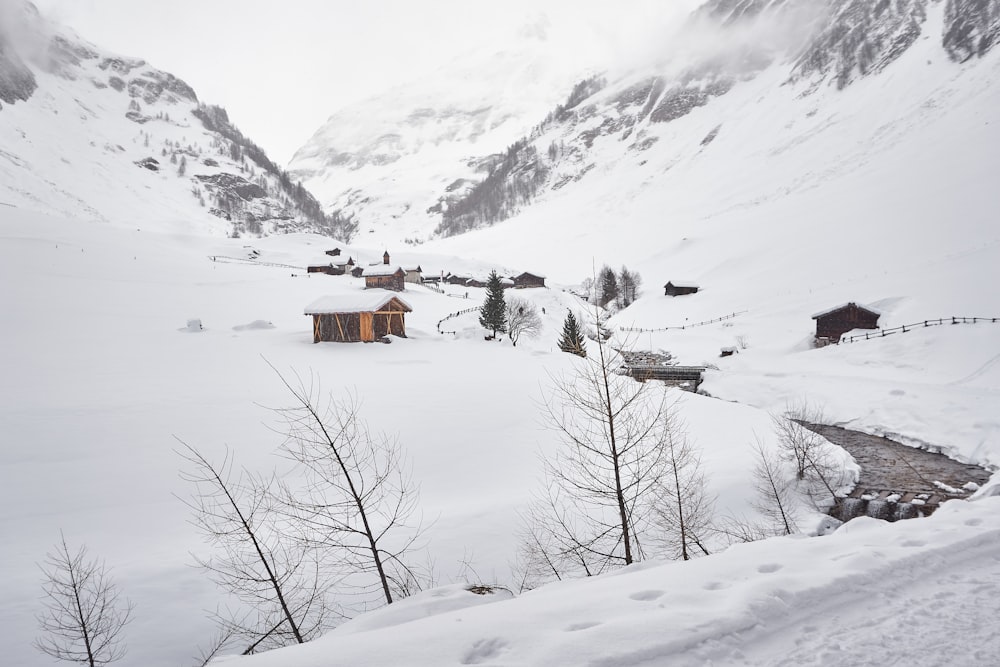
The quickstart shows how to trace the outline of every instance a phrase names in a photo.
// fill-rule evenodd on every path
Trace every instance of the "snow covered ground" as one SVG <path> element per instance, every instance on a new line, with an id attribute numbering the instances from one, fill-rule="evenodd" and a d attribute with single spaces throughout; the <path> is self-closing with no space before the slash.
<path id="1" fill-rule="evenodd" d="M 495 604 L 482 605 L 482 597 L 455 589 L 429 591 L 409 601 L 405 616 L 394 609 L 379 610 L 358 630 L 349 624 L 312 643 L 220 664 L 254 667 L 319 667 L 329 665 L 553 665 L 607 667 L 650 665 L 933 665 L 954 662 L 995 665 L 1000 658 L 1000 637 L 994 630 L 1000 583 L 1000 498 L 988 498 L 977 502 L 948 504 L 929 519 L 886 524 L 869 518 L 856 519 L 827 538 L 781 538 L 737 546 L 719 555 L 683 563 L 648 563 L 598 578 L 553 585 L 510 599 L 500 593 Z"/>
<path id="2" fill-rule="evenodd" d="M 425 553 L 438 583 L 478 580 L 507 583 L 516 547 L 517 513 L 540 483 L 540 456 L 556 447 L 555 434 L 544 427 L 538 403 L 552 376 L 570 369 L 577 359 L 554 346 L 566 308 L 582 309 L 576 297 L 555 288 L 517 292 L 545 309 L 543 336 L 517 345 L 485 342 L 474 313 L 447 321 L 457 334 L 439 335 L 434 325 L 446 315 L 480 303 L 484 291 L 446 286 L 447 295 L 408 285 L 408 337 L 386 345 L 313 344 L 304 306 L 325 294 L 359 294 L 362 281 L 220 258 L 259 255 L 259 261 L 297 266 L 313 259 L 331 243 L 317 236 L 295 235 L 252 241 L 149 232 L 90 222 L 62 220 L 16 210 L 4 213 L 0 265 L 4 284 L 20 287 L 3 291 L 5 380 L 0 391 L 0 420 L 5 426 L 0 531 L 10 536 L 0 562 L 8 581 L 0 618 L 12 665 L 47 664 L 30 646 L 39 591 L 37 563 L 64 530 L 68 539 L 107 559 L 123 591 L 137 603 L 136 619 L 127 631 L 131 660 L 154 666 L 184 662 L 213 632 L 204 614 L 223 599 L 195 569 L 189 552 L 206 553 L 178 496 L 189 492 L 179 478 L 178 438 L 214 456 L 228 445 L 248 470 L 279 469 L 277 417 L 266 408 L 288 406 L 288 398 L 267 362 L 284 372 L 312 373 L 333 393 L 354 391 L 364 400 L 363 413 L 373 427 L 399 436 L 421 490 L 420 509 L 429 526 Z M 689 566 L 668 565 L 577 584 L 559 584 L 495 608 L 501 616 L 458 634 L 449 629 L 424 663 L 580 664 L 582 654 L 632 663 L 683 649 L 697 663 L 704 652 L 723 662 L 738 654 L 756 608 L 770 603 L 772 577 L 746 574 L 774 563 L 806 569 L 828 590 L 839 574 L 814 565 L 818 553 L 856 553 L 857 569 L 843 572 L 869 582 L 880 548 L 839 538 L 847 545 L 837 552 L 823 540 L 782 541 L 738 549 Z M 858 388 L 829 412 L 856 410 L 885 388 L 900 388 L 927 412 L 928 428 L 910 433 L 934 443 L 935 415 L 956 416 L 922 391 L 949 392 L 946 376 L 902 363 L 908 348 L 950 349 L 957 335 L 966 356 L 956 375 L 966 376 L 989 355 L 991 324 L 957 330 L 941 328 L 853 346 L 755 357 L 751 346 L 708 382 L 724 396 L 781 409 L 774 398 L 808 383 L 809 370 L 852 378 Z M 677 409 L 702 455 L 720 513 L 745 511 L 752 494 L 750 444 L 756 436 L 773 442 L 768 413 L 750 406 L 674 391 Z M 653 653 L 620 656 L 604 634 L 626 627 L 638 609 L 653 610 L 638 627 L 646 634 L 690 613 L 695 631 L 641 644 Z M 920 540 L 942 553 L 951 532 L 987 536 L 945 513 L 919 528 L 885 527 L 885 531 L 922 531 Z M 981 400 L 965 407 L 974 418 L 987 419 L 996 376 L 983 371 L 960 386 Z M 396 259 L 442 270 L 487 270 L 488 263 L 411 252 Z M 694 595 L 717 580 L 740 591 L 719 596 L 727 616 Z M 762 373 L 778 361 L 799 374 L 775 375 L 769 387 L 753 383 Z M 585 601 L 619 591 L 608 611 L 570 620 L 605 603 Z M 381 249 L 344 247 L 344 253 L 363 260 L 379 258 Z M 991 439 L 972 457 L 995 462 L 998 448 Z M 558 639 L 544 623 L 521 609 L 531 609 L 560 625 Z M 864 540 L 904 540 L 872 526 Z M 579 635 L 562 631 L 594 622 L 603 626 Z M 729 572 L 757 549 L 763 557 Z M 368 664 L 391 664 L 396 658 L 382 653 Z M 890 357 L 880 355 L 886 344 L 905 347 Z M 788 545 L 808 555 L 782 557 Z M 197 317 L 204 328 L 191 332 L 186 324 Z M 732 335 L 720 323 L 710 336 Z M 372 645 L 358 634 L 350 645 Z M 689 592 L 675 598 L 680 580 Z M 262 320 L 274 327 L 247 326 Z"/>

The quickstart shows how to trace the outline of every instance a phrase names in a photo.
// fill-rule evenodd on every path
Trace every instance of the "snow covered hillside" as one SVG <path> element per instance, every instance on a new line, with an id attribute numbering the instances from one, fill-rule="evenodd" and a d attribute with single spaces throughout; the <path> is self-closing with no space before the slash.
<path id="1" fill-rule="evenodd" d="M 224 109 L 200 103 L 193 89 L 174 75 L 155 69 L 141 59 L 108 54 L 40 16 L 31 4 L 9 2 L 0 25 L 0 142 L 0 203 L 68 216 L 149 226 L 182 221 L 182 228 L 207 234 L 262 233 L 303 230 L 338 233 L 338 220 L 326 218 L 315 199 L 268 159 L 264 151 L 232 126 Z"/>

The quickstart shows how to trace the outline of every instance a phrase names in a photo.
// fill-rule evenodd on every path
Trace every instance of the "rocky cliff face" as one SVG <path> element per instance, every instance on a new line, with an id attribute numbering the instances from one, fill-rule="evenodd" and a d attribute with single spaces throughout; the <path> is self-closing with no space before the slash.
<path id="1" fill-rule="evenodd" d="M 313 196 L 268 158 L 264 151 L 235 127 L 223 108 L 202 104 L 191 86 L 173 74 L 156 69 L 143 60 L 109 54 L 45 20 L 27 3 L 5 13 L 0 39 L 0 121 L 7 131 L 0 133 L 0 200 L 10 204 L 107 220 L 155 218 L 202 221 L 196 226 L 236 234 L 261 234 L 290 231 L 311 231 L 343 236 L 345 221 L 327 216 Z"/>

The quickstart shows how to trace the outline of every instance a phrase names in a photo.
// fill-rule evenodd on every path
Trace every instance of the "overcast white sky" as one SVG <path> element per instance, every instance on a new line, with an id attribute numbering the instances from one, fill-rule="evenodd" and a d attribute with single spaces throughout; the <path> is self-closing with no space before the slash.
<path id="1" fill-rule="evenodd" d="M 44 14 L 75 29 L 82 37 L 107 50 L 148 60 L 152 65 L 175 74 L 193 86 L 203 101 L 226 106 L 233 121 L 280 164 L 286 164 L 296 149 L 338 108 L 430 72 L 461 54 L 485 45 L 501 45 L 522 25 L 544 13 L 559 37 L 556 48 L 569 49 L 591 60 L 596 52 L 614 61 L 656 44 L 659 35 L 702 0 L 504 0 L 495 3 L 478 0 L 117 0 L 33 0 Z"/>

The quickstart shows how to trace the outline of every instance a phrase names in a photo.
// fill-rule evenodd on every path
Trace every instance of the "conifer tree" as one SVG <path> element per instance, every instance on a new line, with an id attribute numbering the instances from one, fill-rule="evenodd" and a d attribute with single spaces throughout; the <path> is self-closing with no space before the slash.
<path id="1" fill-rule="evenodd" d="M 485 328 L 491 331 L 494 338 L 500 332 L 506 332 L 506 304 L 504 294 L 504 289 L 499 276 L 495 270 L 490 273 L 487 284 L 487 294 L 484 302 L 480 310 L 480 324 Z"/>
<path id="2" fill-rule="evenodd" d="M 584 338 L 580 330 L 579 324 L 572 311 L 568 311 L 564 324 L 562 333 L 558 343 L 560 350 L 584 357 L 588 356 L 584 345 Z"/>

